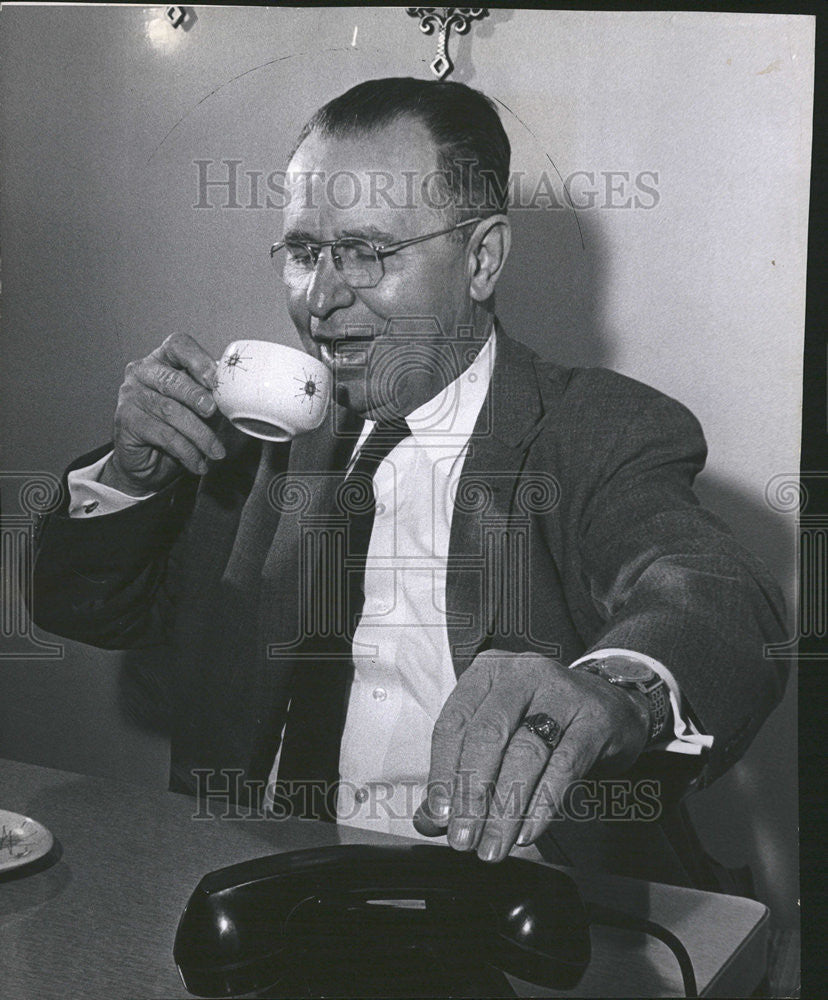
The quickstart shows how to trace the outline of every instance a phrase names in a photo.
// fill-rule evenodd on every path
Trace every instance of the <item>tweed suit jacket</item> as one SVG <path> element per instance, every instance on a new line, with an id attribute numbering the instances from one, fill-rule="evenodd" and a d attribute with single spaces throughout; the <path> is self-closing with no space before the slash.
<path id="1" fill-rule="evenodd" d="M 761 563 L 738 543 L 724 524 L 699 505 L 691 486 L 707 455 L 699 423 L 684 406 L 649 387 L 604 369 L 568 369 L 546 361 L 499 331 L 491 387 L 474 432 L 458 488 L 450 540 L 446 601 L 449 644 L 458 677 L 482 649 L 535 650 L 566 663 L 594 648 L 624 647 L 650 655 L 670 667 L 699 726 L 716 740 L 695 780 L 703 787 L 737 760 L 784 691 L 784 666 L 763 656 L 764 645 L 786 638 L 781 593 Z M 339 522 L 342 472 L 358 431 L 336 405 L 329 423 L 289 444 L 275 445 L 240 437 L 234 452 L 199 480 L 186 474 L 160 493 L 119 513 L 81 520 L 68 518 L 65 506 L 44 518 L 38 530 L 33 618 L 44 629 L 107 649 L 162 643 L 173 708 L 170 788 L 192 792 L 198 769 L 235 770 L 242 780 L 265 781 L 277 748 L 299 644 L 319 627 L 312 582 L 324 543 Z M 107 446 L 73 463 L 79 468 L 105 453 Z M 312 642 L 302 655 L 313 658 Z"/>

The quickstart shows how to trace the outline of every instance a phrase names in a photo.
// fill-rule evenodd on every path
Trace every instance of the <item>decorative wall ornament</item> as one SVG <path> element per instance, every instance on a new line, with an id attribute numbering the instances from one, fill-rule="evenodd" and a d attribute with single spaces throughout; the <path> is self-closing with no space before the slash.
<path id="1" fill-rule="evenodd" d="M 165 15 L 174 28 L 176 28 L 183 23 L 186 17 L 186 12 L 185 8 L 179 5 L 171 5 L 166 8 Z"/>
<path id="2" fill-rule="evenodd" d="M 453 27 L 459 35 L 468 32 L 471 22 L 488 16 L 489 8 L 427 7 L 407 7 L 407 15 L 420 18 L 420 30 L 426 34 L 431 34 L 438 28 L 438 40 L 437 55 L 429 66 L 439 81 L 448 76 L 455 66 L 448 54 L 448 36 Z"/>

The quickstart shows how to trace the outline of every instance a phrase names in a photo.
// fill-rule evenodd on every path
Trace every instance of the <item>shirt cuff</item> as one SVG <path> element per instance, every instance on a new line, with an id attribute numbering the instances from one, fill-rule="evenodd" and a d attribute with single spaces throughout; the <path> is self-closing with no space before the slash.
<path id="1" fill-rule="evenodd" d="M 658 661 L 642 653 L 627 649 L 610 648 L 593 651 L 570 664 L 570 669 L 587 660 L 612 656 L 625 656 L 635 659 L 649 667 L 663 679 L 668 688 L 674 724 L 674 733 L 672 737 L 668 736 L 648 748 L 692 755 L 700 755 L 703 749 L 709 749 L 713 744 L 714 736 L 700 733 L 690 718 L 683 713 L 681 692 L 671 671 Z"/>
<path id="2" fill-rule="evenodd" d="M 100 482 L 99 478 L 104 466 L 114 452 L 110 451 L 98 461 L 84 468 L 70 471 L 67 477 L 70 497 L 68 509 L 69 517 L 78 519 L 99 516 L 118 512 L 156 494 L 151 493 L 138 497 L 127 494 Z"/>

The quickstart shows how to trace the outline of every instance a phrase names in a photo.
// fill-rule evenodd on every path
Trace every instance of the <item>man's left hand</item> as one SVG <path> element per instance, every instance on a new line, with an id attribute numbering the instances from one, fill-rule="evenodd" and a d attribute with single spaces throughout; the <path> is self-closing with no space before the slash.
<path id="1" fill-rule="evenodd" d="M 556 815 L 562 815 L 567 787 L 597 767 L 605 774 L 625 772 L 635 761 L 648 741 L 649 713 L 645 695 L 617 687 L 594 674 L 566 668 L 557 661 L 535 654 L 489 650 L 479 655 L 459 679 L 438 718 L 433 731 L 428 795 L 415 814 L 414 825 L 419 832 L 430 837 L 447 833 L 449 845 L 458 850 L 475 850 L 484 861 L 501 861 L 516 843 L 529 844 L 536 840 Z M 544 712 L 560 726 L 562 734 L 554 750 L 522 724 L 525 717 Z"/>

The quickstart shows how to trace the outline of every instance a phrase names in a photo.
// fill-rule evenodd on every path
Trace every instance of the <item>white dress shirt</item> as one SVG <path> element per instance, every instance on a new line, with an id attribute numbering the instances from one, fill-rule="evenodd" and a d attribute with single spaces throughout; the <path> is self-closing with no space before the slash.
<path id="1" fill-rule="evenodd" d="M 436 720 L 456 681 L 448 640 L 445 603 L 447 562 L 455 493 L 474 427 L 489 388 L 495 352 L 493 336 L 462 375 L 406 418 L 411 432 L 379 465 L 374 480 L 377 509 L 367 555 L 363 613 L 354 638 L 354 673 L 340 755 L 341 788 L 337 814 L 341 823 L 410 835 L 412 813 L 423 797 L 429 766 L 431 735 Z M 366 421 L 355 455 L 373 427 L 373 421 Z"/>
<path id="2" fill-rule="evenodd" d="M 381 461 L 374 478 L 376 512 L 366 560 L 364 608 L 354 639 L 354 672 L 340 754 L 341 787 L 337 805 L 339 823 L 416 837 L 411 819 L 423 796 L 428 774 L 432 728 L 456 681 L 448 640 L 445 603 L 447 561 L 455 494 L 473 430 L 489 388 L 496 350 L 493 333 L 470 366 L 453 382 L 406 418 L 412 432 Z M 92 466 L 69 473 L 70 517 L 100 516 L 141 501 L 96 481 L 108 455 Z M 712 745 L 713 737 L 700 733 L 682 711 L 680 690 L 671 672 L 660 663 L 636 651 L 605 649 L 587 656 L 623 654 L 636 657 L 657 672 L 668 684 L 675 725 L 674 736 L 659 746 L 667 751 L 695 754 Z M 350 468 L 374 424 L 367 419 L 350 461 Z M 274 781 L 278 767 L 278 755 L 270 775 Z"/>

